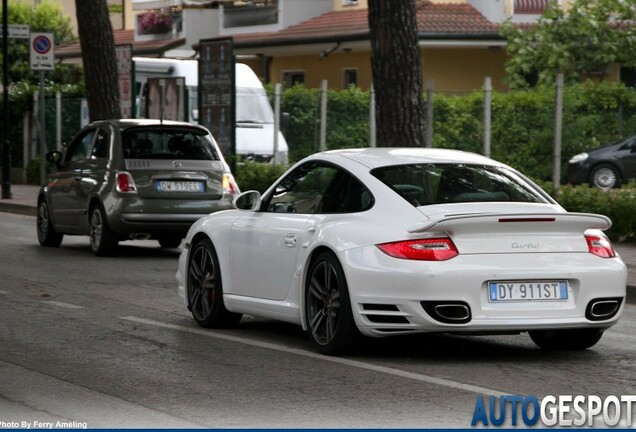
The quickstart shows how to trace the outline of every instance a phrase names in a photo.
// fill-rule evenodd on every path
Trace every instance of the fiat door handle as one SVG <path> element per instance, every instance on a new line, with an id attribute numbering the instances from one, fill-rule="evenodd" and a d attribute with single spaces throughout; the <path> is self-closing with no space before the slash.
<path id="1" fill-rule="evenodd" d="M 287 247 L 292 248 L 296 246 L 297 242 L 297 235 L 295 234 L 290 234 L 292 233 L 285 235 L 284 242 Z"/>

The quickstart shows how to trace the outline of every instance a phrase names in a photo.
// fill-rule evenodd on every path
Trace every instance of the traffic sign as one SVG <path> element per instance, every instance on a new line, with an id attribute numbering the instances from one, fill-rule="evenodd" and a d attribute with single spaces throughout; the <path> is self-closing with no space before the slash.
<path id="1" fill-rule="evenodd" d="M 14 24 L 8 24 L 8 37 L 10 38 L 29 39 L 30 29 L 30 25 Z M 0 33 L 0 39 L 3 37 Z"/>
<path id="2" fill-rule="evenodd" d="M 31 33 L 30 40 L 30 59 L 31 69 L 36 70 L 53 70 L 55 58 L 54 53 L 54 33 Z"/>

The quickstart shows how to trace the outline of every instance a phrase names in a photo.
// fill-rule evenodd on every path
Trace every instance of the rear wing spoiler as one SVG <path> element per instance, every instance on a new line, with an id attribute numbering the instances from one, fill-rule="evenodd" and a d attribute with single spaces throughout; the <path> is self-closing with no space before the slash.
<path id="1" fill-rule="evenodd" d="M 453 215 L 437 220 L 432 220 L 412 225 L 407 231 L 412 234 L 422 233 L 428 231 L 471 232 L 486 228 L 500 232 L 538 231 L 547 232 L 583 232 L 589 229 L 605 230 L 610 228 L 612 224 L 611 220 L 606 216 L 597 214 L 581 213 L 503 213 L 499 214 L 489 213 L 480 213 L 478 214 L 469 214 Z"/>

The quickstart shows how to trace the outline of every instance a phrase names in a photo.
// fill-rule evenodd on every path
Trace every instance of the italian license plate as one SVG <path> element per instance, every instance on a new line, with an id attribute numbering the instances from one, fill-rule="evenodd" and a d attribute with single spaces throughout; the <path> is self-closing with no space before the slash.
<path id="1" fill-rule="evenodd" d="M 526 301 L 556 301 L 568 299 L 568 281 L 556 280 L 554 281 L 514 281 L 488 282 L 489 300 L 491 302 Z"/>
<path id="2" fill-rule="evenodd" d="M 204 186 L 203 182 L 197 181 L 156 181 L 155 186 L 157 192 L 204 192 Z"/>

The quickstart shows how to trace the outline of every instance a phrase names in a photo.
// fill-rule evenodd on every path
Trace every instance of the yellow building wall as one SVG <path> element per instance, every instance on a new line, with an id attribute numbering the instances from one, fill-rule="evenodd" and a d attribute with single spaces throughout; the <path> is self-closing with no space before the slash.
<path id="1" fill-rule="evenodd" d="M 422 52 L 422 65 L 424 82 L 430 79 L 434 80 L 434 87 L 436 91 L 453 93 L 463 93 L 483 88 L 485 76 L 491 76 L 493 88 L 499 90 L 506 90 L 504 65 L 506 58 L 505 49 L 471 48 L 425 48 Z M 332 89 L 343 89 L 343 73 L 345 69 L 357 69 L 358 84 L 361 88 L 368 89 L 372 81 L 371 65 L 369 52 L 332 53 L 326 59 L 320 60 L 317 55 L 273 58 L 270 67 L 270 78 L 273 83 L 283 82 L 283 73 L 293 71 L 305 71 L 305 86 L 311 88 L 319 88 L 323 79 L 328 80 L 328 86 Z"/>
<path id="2" fill-rule="evenodd" d="M 507 56 L 505 49 L 501 48 L 427 48 L 422 51 L 422 60 L 423 78 L 425 82 L 432 78 L 436 92 L 463 93 L 483 88 L 485 77 L 490 76 L 492 81 L 492 85 L 495 90 L 508 90 L 505 81 L 505 63 Z"/>
<path id="3" fill-rule="evenodd" d="M 305 86 L 311 88 L 319 88 L 323 79 L 327 79 L 329 88 L 335 89 L 339 89 L 343 88 L 343 75 L 345 69 L 357 69 L 358 86 L 365 88 L 369 88 L 371 81 L 371 70 L 369 54 L 364 52 L 358 53 L 353 52 L 351 53 L 331 53 L 327 58 L 320 60 L 318 55 L 311 55 L 288 57 L 278 57 L 273 59 L 270 66 L 270 77 L 272 82 L 283 82 L 283 73 L 293 71 L 304 71 L 305 75 Z"/>

